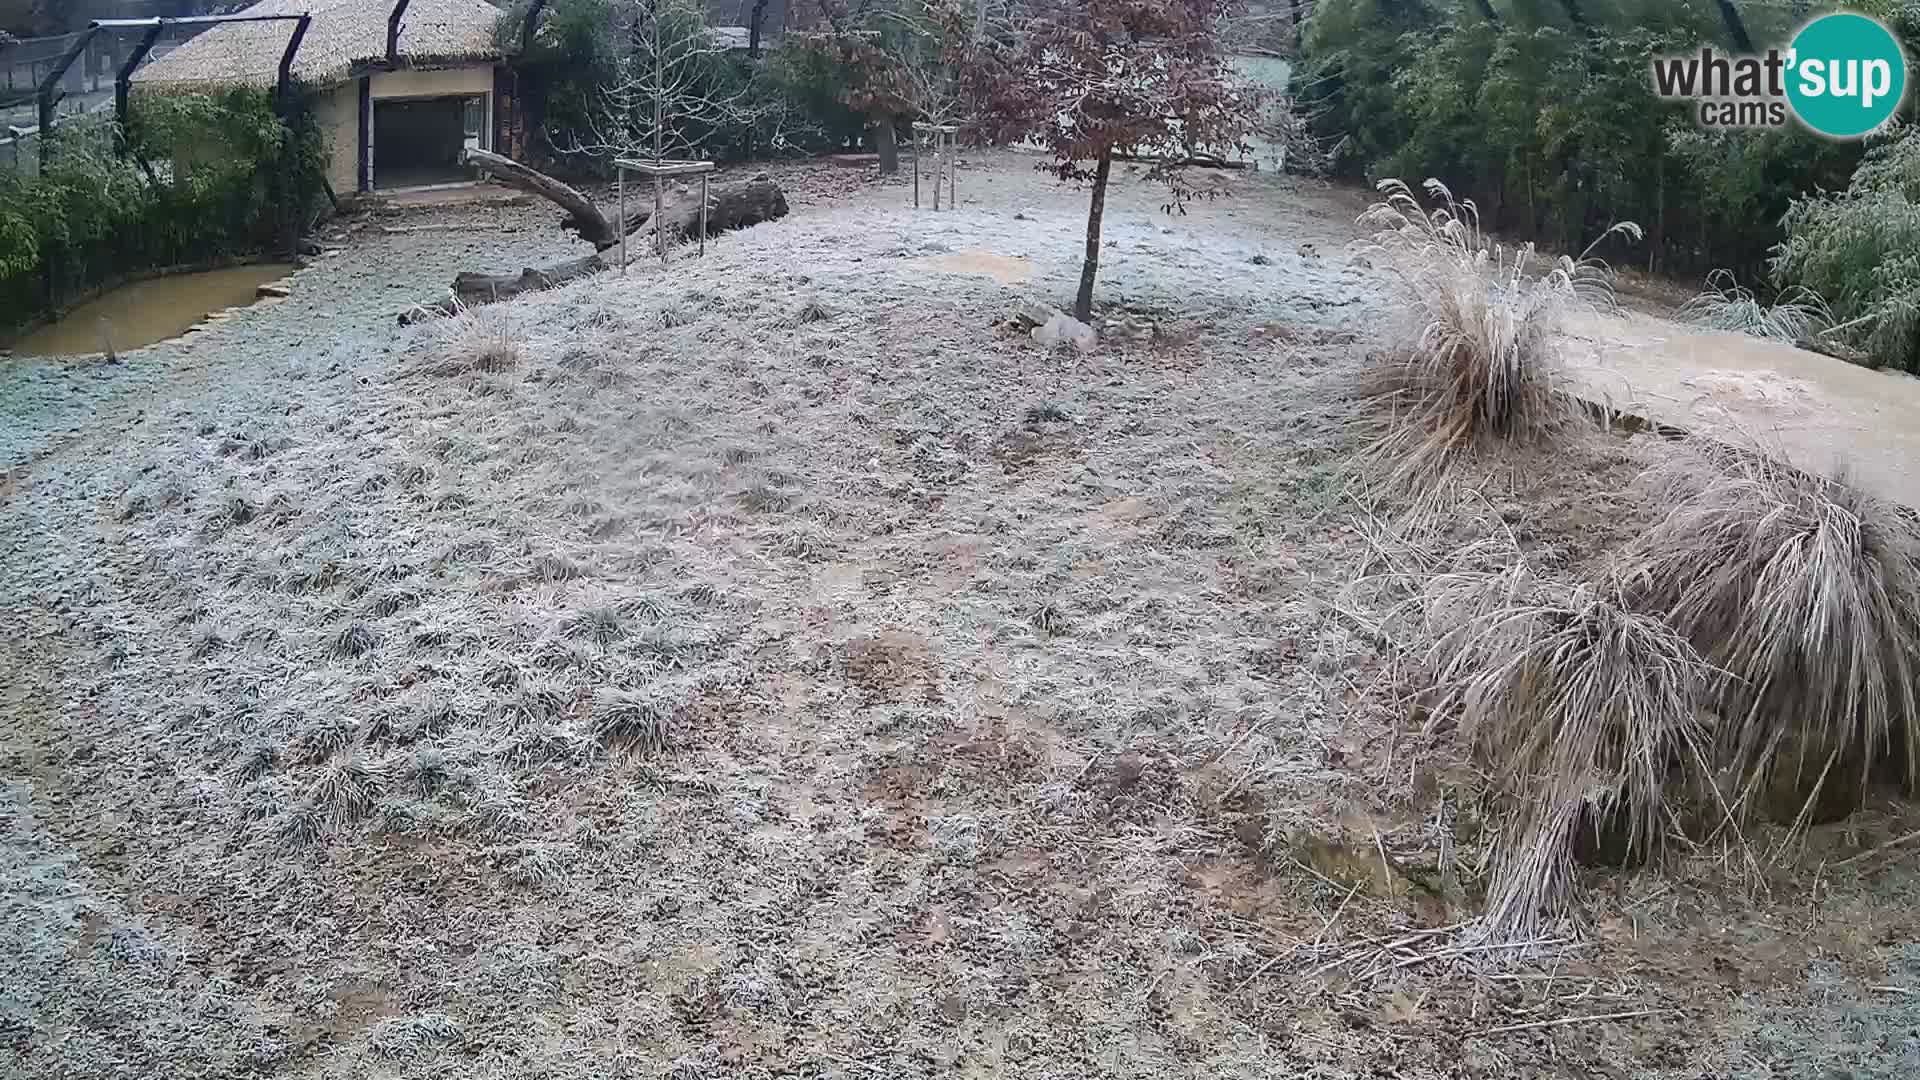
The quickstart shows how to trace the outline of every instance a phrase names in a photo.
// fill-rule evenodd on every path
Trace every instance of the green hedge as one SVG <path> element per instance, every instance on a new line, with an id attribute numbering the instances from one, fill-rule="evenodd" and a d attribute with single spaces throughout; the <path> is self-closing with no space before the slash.
<path id="1" fill-rule="evenodd" d="M 71 121 L 53 134 L 47 162 L 36 178 L 0 171 L 0 309 L 15 326 L 52 311 L 108 281 L 169 266 L 215 261 L 289 247 L 324 198 L 322 141 L 308 109 L 295 109 L 290 132 L 263 91 L 237 89 L 213 95 L 141 96 L 125 133 L 104 122 Z"/>
<path id="2" fill-rule="evenodd" d="M 1341 164 L 1349 174 L 1417 180 L 1435 176 L 1478 202 L 1488 225 L 1578 252 L 1615 221 L 1633 220 L 1647 229 L 1645 245 L 1607 254 L 1657 269 L 1694 274 L 1730 267 L 1745 281 L 1764 281 L 1772 248 L 1783 238 L 1779 223 L 1797 196 L 1843 187 L 1860 154 L 1859 146 L 1830 142 L 1795 128 L 1770 132 L 1707 133 L 1698 128 L 1685 106 L 1657 99 L 1651 86 L 1650 58 L 1710 46 L 1729 51 L 1716 6 L 1709 0 L 1619 0 L 1581 5 L 1589 25 L 1570 23 L 1566 4 L 1494 0 L 1499 24 L 1488 23 L 1475 4 L 1321 0 L 1311 17 L 1294 86 L 1322 135 L 1344 141 Z M 1762 46 L 1789 38 L 1792 28 L 1784 5 L 1742 4 L 1748 28 Z"/>

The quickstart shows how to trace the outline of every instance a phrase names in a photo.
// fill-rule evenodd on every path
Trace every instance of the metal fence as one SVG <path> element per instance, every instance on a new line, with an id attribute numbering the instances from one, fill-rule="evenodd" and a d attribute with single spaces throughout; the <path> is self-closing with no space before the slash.
<path id="1" fill-rule="evenodd" d="M 37 177 L 39 170 L 38 126 L 31 128 L 8 127 L 4 137 L 0 137 L 0 170 L 10 171 L 28 179 Z"/>
<path id="2" fill-rule="evenodd" d="M 102 124 L 86 123 L 90 135 L 111 142 L 111 132 L 104 122 L 114 111 L 116 76 L 140 38 L 134 34 L 80 32 L 46 37 L 18 39 L 0 46 L 0 168 L 30 177 L 38 174 L 41 133 L 37 94 L 41 85 L 82 37 L 89 37 L 84 50 L 62 74 L 54 92 L 54 121 L 61 128 L 80 117 L 101 118 Z M 154 61 L 203 31 L 203 26 L 189 24 L 169 28 L 167 35 L 156 42 L 144 62 Z"/>
<path id="3" fill-rule="evenodd" d="M 81 35 L 69 34 L 18 40 L 0 47 L 0 168 L 30 177 L 38 174 L 40 122 L 35 95 L 40 86 Z M 102 35 L 89 43 L 87 49 L 64 73 L 56 89 L 55 122 L 111 110 L 120 45 Z"/>

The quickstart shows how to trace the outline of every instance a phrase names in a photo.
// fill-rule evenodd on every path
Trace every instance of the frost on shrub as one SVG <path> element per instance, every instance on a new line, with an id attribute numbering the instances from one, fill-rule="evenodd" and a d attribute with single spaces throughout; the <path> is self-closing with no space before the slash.
<path id="1" fill-rule="evenodd" d="M 1908 127 L 1868 153 L 1845 192 L 1796 200 L 1783 222 L 1788 236 L 1773 258 L 1772 271 L 1781 286 L 1798 286 L 1826 297 L 1836 323 L 1834 334 L 1863 351 L 1870 364 L 1920 371 L 1920 142 Z"/>

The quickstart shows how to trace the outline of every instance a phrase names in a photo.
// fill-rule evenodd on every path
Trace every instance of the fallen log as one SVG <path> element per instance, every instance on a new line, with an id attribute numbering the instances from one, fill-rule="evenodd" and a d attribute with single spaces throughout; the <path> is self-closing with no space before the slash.
<path id="1" fill-rule="evenodd" d="M 528 292 L 550 289 L 608 268 L 608 263 L 596 253 L 545 268 L 525 268 L 517 275 L 500 275 L 466 272 L 458 274 L 454 280 L 452 298 L 430 305 L 418 306 L 400 315 L 400 324 L 405 325 L 431 318 L 453 315 L 466 308 L 513 298 Z"/>
<path id="2" fill-rule="evenodd" d="M 1113 156 L 1115 160 L 1134 163 L 1142 163 L 1171 168 L 1196 167 L 1232 170 L 1259 170 L 1257 162 L 1226 159 L 1215 155 L 1201 154 L 1175 159 L 1149 155 L 1116 152 Z"/>
<path id="3" fill-rule="evenodd" d="M 595 246 L 597 253 L 544 268 L 525 268 L 517 276 L 466 272 L 455 277 L 452 298 L 429 305 L 419 305 L 398 316 L 403 325 L 559 285 L 606 269 L 612 264 L 598 254 L 619 245 L 622 237 L 652 224 L 649 234 L 664 229 L 669 246 L 698 235 L 702 211 L 697 190 L 676 196 L 662 211 L 660 222 L 652 222 L 651 199 L 634 198 L 628 217 L 623 222 L 617 209 L 605 212 L 577 189 L 512 159 L 485 151 L 468 149 L 463 155 L 463 162 L 491 173 L 499 182 L 550 200 L 567 212 L 560 225 Z M 782 218 L 790 211 L 781 187 L 762 174 L 746 181 L 709 185 L 706 206 L 707 236 Z M 629 249 L 629 259 L 644 253 L 652 244 Z"/>
<path id="4" fill-rule="evenodd" d="M 490 172 L 495 181 L 549 200 L 568 212 L 561 226 L 577 233 L 598 250 L 604 250 L 618 244 L 620 234 L 609 219 L 581 192 L 567 184 L 510 158 L 487 151 L 469 148 L 462 153 L 462 163 Z"/>
<path id="5" fill-rule="evenodd" d="M 648 185 L 642 184 L 635 190 L 624 222 L 617 206 L 603 209 L 575 188 L 512 159 L 488 151 L 468 149 L 462 159 L 469 165 L 489 171 L 498 182 L 549 200 L 566 212 L 560 227 L 576 234 L 602 252 L 619 244 L 622 235 L 635 233 L 649 223 L 652 202 Z M 779 185 L 763 175 L 744 181 L 708 184 L 708 236 L 784 217 L 789 209 Z M 672 233 L 685 237 L 697 233 L 698 197 L 690 194 L 675 196 L 674 213 L 667 222 Z"/>
<path id="6" fill-rule="evenodd" d="M 781 218 L 790 211 L 783 190 L 773 181 L 761 176 L 748 181 L 709 186 L 706 213 L 706 235 L 710 236 Z M 670 245 L 685 239 L 699 239 L 701 214 L 698 187 L 664 205 L 659 223 L 649 222 L 650 210 L 630 232 L 644 232 L 649 235 L 664 228 Z M 651 245 L 636 249 L 629 245 L 629 257 Z"/>

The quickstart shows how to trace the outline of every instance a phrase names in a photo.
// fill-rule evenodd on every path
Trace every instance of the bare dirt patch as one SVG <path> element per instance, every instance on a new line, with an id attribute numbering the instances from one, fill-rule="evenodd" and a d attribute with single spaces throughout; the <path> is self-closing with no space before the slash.
<path id="1" fill-rule="evenodd" d="M 1022 257 L 1009 257 L 986 251 L 968 251 L 929 257 L 922 264 L 935 271 L 950 273 L 973 274 L 989 277 L 1005 285 L 1020 285 L 1030 280 L 1034 273 L 1034 264 L 1030 259 Z"/>

